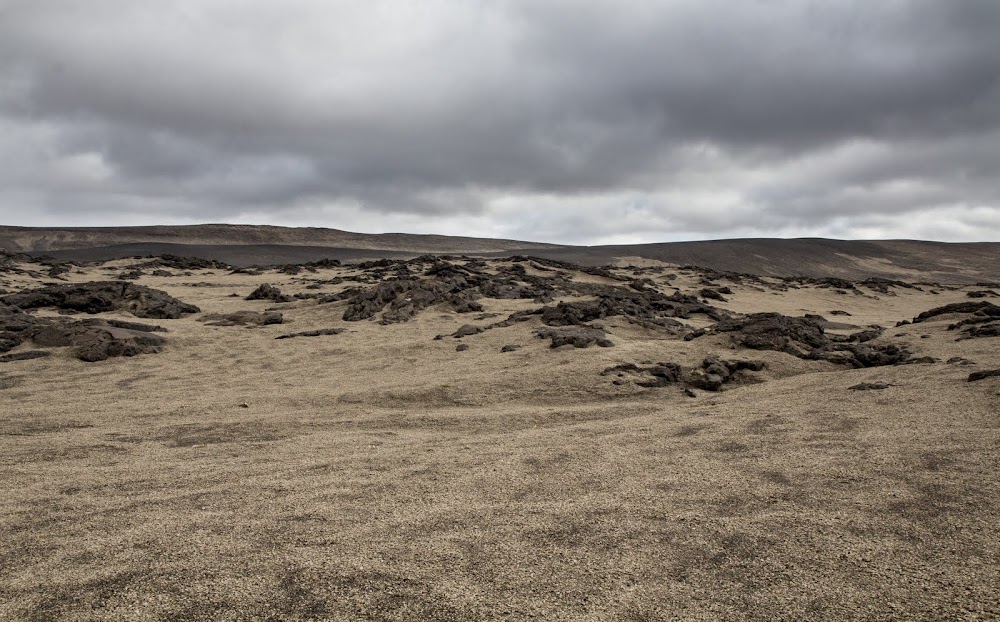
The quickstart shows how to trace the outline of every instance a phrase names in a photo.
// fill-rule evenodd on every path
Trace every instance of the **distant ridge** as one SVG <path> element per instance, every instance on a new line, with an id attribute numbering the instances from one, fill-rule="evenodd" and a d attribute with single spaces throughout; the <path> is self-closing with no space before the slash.
<path id="1" fill-rule="evenodd" d="M 306 246 L 431 253 L 447 247 L 452 252 L 499 252 L 514 249 L 554 248 L 559 245 L 495 239 L 400 233 L 366 234 L 326 228 L 304 227 L 300 228 L 259 225 L 203 224 L 197 225 L 113 227 L 83 227 L 47 228 L 0 226 L 0 247 L 11 251 L 28 252 L 78 249 L 142 243 L 155 243 L 211 246 L 216 245 L 273 245 Z"/>
<path id="2" fill-rule="evenodd" d="M 292 228 L 269 226 L 212 224 L 183 226 L 56 228 L 0 227 L 0 248 L 10 251 L 34 253 L 81 261 L 104 260 L 133 256 L 170 254 L 216 259 L 238 266 L 298 263 L 328 258 L 350 261 L 385 257 L 405 258 L 423 254 L 460 254 L 491 257 L 517 255 L 532 255 L 588 265 L 597 265 L 641 259 L 680 265 L 696 265 L 714 270 L 776 276 L 801 276 L 861 279 L 869 277 L 962 284 L 1000 281 L 1000 242 L 952 243 L 910 240 L 873 240 L 857 241 L 816 238 L 783 239 L 761 238 L 584 247 L 493 239 L 417 234 L 363 234 L 323 228 Z"/>

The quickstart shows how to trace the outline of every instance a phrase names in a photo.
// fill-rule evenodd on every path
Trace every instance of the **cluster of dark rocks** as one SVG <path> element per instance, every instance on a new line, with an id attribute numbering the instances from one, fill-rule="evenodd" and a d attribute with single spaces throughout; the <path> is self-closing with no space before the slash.
<path id="1" fill-rule="evenodd" d="M 343 315 L 344 321 L 357 321 L 369 319 L 381 313 L 380 324 L 390 324 L 408 321 L 421 311 L 429 307 L 441 304 L 445 304 L 458 313 L 465 313 L 483 311 L 481 304 L 476 302 L 474 294 L 464 281 L 464 277 L 448 277 L 442 278 L 389 280 L 370 288 L 359 290 L 348 290 L 339 296 L 331 297 L 335 299 L 347 295 L 348 305 Z"/>
<path id="2" fill-rule="evenodd" d="M 882 382 L 875 382 L 873 383 L 861 383 L 848 387 L 849 390 L 858 391 L 881 390 L 888 389 L 893 384 Z"/>
<path id="3" fill-rule="evenodd" d="M 43 256 L 37 257 L 22 253 L 9 252 L 0 248 L 0 274 L 22 275 L 40 279 L 46 277 L 63 281 L 67 280 L 61 275 L 69 273 L 74 266 L 78 266 L 78 262 L 60 260 L 49 256 Z M 17 264 L 30 264 L 38 266 L 38 269 L 22 268 Z"/>
<path id="4" fill-rule="evenodd" d="M 327 269 L 341 266 L 341 261 L 334 259 L 324 259 L 316 261 L 297 264 L 285 264 L 271 267 L 277 272 L 292 275 L 297 275 L 304 271 L 314 273 L 321 269 Z"/>
<path id="5" fill-rule="evenodd" d="M 236 311 L 238 312 L 215 314 L 207 314 L 200 317 L 197 321 L 204 322 L 209 326 L 261 326 L 279 324 L 284 322 L 283 314 L 278 312 L 268 311 L 264 312 L 248 311 Z"/>
<path id="6" fill-rule="evenodd" d="M 496 274 L 486 271 L 482 261 L 468 261 L 463 264 L 456 264 L 432 258 L 418 258 L 405 262 L 389 260 L 370 262 L 374 269 L 394 268 L 394 274 L 370 287 L 349 288 L 337 294 L 321 297 L 320 302 L 329 303 L 347 300 L 348 304 L 342 318 L 347 321 L 358 321 L 372 319 L 381 314 L 378 320 L 382 325 L 408 321 L 421 311 L 433 306 L 443 305 L 458 313 L 482 312 L 483 306 L 477 301 L 483 297 L 498 299 L 526 299 L 544 303 L 552 300 L 558 291 L 565 291 L 572 284 L 568 279 L 557 276 L 549 278 L 530 274 L 520 265 L 502 267 Z M 415 272 L 414 267 L 423 268 L 421 272 Z"/>
<path id="7" fill-rule="evenodd" d="M 1000 377 L 1000 369 L 996 369 L 992 370 L 986 370 L 982 371 L 974 372 L 970 374 L 967 380 L 971 382 L 979 381 L 987 378 L 996 377 Z"/>
<path id="8" fill-rule="evenodd" d="M 112 311 L 125 311 L 140 318 L 177 319 L 187 314 L 200 312 L 198 307 L 183 302 L 160 290 L 125 282 L 108 281 L 72 284 L 53 284 L 0 297 L 0 303 L 22 309 L 53 308 L 64 312 L 93 314 Z"/>
<path id="9" fill-rule="evenodd" d="M 949 304 L 931 309 L 921 313 L 909 322 L 903 321 L 896 325 L 917 324 L 948 315 L 962 315 L 967 316 L 950 324 L 947 328 L 951 331 L 958 330 L 960 334 L 957 340 L 985 337 L 995 337 L 1000 336 L 1000 306 L 987 301 L 980 300 Z"/>
<path id="10" fill-rule="evenodd" d="M 780 351 L 805 360 L 823 360 L 855 367 L 871 367 L 901 363 L 911 358 L 911 353 L 896 344 L 869 343 L 883 333 L 880 327 L 872 328 L 848 335 L 829 334 L 824 331 L 825 319 L 819 316 L 791 317 L 776 313 L 757 313 L 723 320 L 705 329 L 700 329 L 684 337 L 687 341 L 709 334 L 727 334 L 733 345 L 750 349 Z"/>
<path id="11" fill-rule="evenodd" d="M 160 352 L 165 343 L 163 337 L 155 333 L 165 332 L 164 327 L 116 320 L 93 318 L 79 320 L 67 318 L 36 317 L 16 307 L 0 304 L 0 353 L 5 353 L 27 342 L 41 348 L 73 347 L 75 356 L 81 360 L 89 362 L 104 360 L 110 357 L 127 356 Z M 48 352 L 35 350 L 4 355 L 3 361 L 24 360 L 46 356 Z"/>
<path id="12" fill-rule="evenodd" d="M 635 382 L 638 386 L 653 388 L 679 384 L 689 389 L 693 388 L 709 391 L 719 391 L 724 385 L 735 381 L 749 378 L 746 372 L 758 372 L 766 369 L 766 363 L 758 360 L 723 360 L 716 356 L 708 356 L 696 367 L 686 367 L 674 362 L 660 363 L 646 367 L 641 367 L 633 363 L 620 364 L 606 369 L 600 374 L 604 376 L 616 376 L 615 384 L 623 384 L 626 376 L 640 376 L 641 379 Z"/>
<path id="13" fill-rule="evenodd" d="M 249 301 L 260 300 L 267 300 L 278 303 L 283 303 L 293 301 L 292 297 L 282 293 L 280 289 L 271 285 L 267 282 L 258 287 L 244 299 Z"/>
<path id="14" fill-rule="evenodd" d="M 347 329 L 341 328 L 326 328 L 324 329 L 319 329 L 283 334 L 275 337 L 276 340 L 279 340 L 302 337 L 314 337 L 330 335 L 337 335 L 343 333 Z"/>
<path id="15" fill-rule="evenodd" d="M 575 348 L 585 348 L 595 345 L 602 347 L 613 347 L 614 343 L 608 338 L 606 333 L 603 329 L 591 326 L 581 325 L 565 327 L 543 327 L 535 330 L 535 335 L 542 339 L 550 339 L 550 348 L 557 348 L 563 346 L 571 346 Z"/>
<path id="16" fill-rule="evenodd" d="M 162 327 L 134 322 L 97 318 L 77 319 L 66 317 L 40 317 L 27 311 L 42 308 L 52 308 L 68 314 L 125 311 L 141 318 L 174 319 L 200 311 L 197 307 L 182 302 L 159 290 L 122 282 L 93 282 L 91 283 L 50 285 L 0 297 L 0 353 L 6 353 L 28 341 L 39 348 L 72 347 L 78 359 L 91 362 L 114 357 L 160 352 L 166 340 L 156 333 L 166 332 Z M 44 354 L 29 354 L 21 352 L 8 356 L 7 360 L 34 358 Z"/>
<path id="17" fill-rule="evenodd" d="M 542 310 L 542 322 L 550 326 L 560 326 L 579 325 L 596 320 L 617 316 L 621 316 L 633 323 L 647 327 L 656 327 L 684 331 L 686 327 L 679 319 L 689 319 L 692 315 L 700 314 L 716 321 L 731 317 L 732 313 L 700 301 L 696 297 L 676 292 L 669 295 L 650 289 L 639 291 L 617 287 L 602 286 L 597 288 L 584 288 L 575 292 L 595 296 L 597 300 L 587 301 L 559 302 L 555 307 L 547 307 Z"/>
<path id="18" fill-rule="evenodd" d="M 171 254 L 156 256 L 148 256 L 147 260 L 136 266 L 137 268 L 156 269 L 169 269 L 181 271 L 205 270 L 209 269 L 216 270 L 231 270 L 234 268 L 226 263 L 215 260 L 192 257 L 184 257 Z"/>

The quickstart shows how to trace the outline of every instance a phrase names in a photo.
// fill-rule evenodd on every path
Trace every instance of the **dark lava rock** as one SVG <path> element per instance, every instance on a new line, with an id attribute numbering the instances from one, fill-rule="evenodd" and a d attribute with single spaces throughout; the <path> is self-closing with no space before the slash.
<path id="1" fill-rule="evenodd" d="M 263 283 L 244 299 L 249 301 L 256 300 L 268 300 L 280 303 L 289 302 L 293 299 L 289 296 L 281 293 L 280 289 L 274 287 L 267 283 Z"/>
<path id="2" fill-rule="evenodd" d="M 90 328 L 76 337 L 75 342 L 77 346 L 76 354 L 79 359 L 89 362 L 101 361 L 111 357 L 131 357 L 139 354 L 156 353 L 161 351 L 165 341 L 162 337 L 151 333 L 111 327 L 103 328 Z"/>
<path id="3" fill-rule="evenodd" d="M 827 361 L 840 364 L 846 364 L 858 368 L 901 364 L 909 360 L 911 356 L 910 352 L 903 348 L 893 344 L 833 344 L 814 350 L 805 358 Z"/>
<path id="4" fill-rule="evenodd" d="M 567 345 L 571 345 L 576 348 L 586 348 L 596 344 L 600 347 L 613 347 L 614 343 L 609 340 L 603 330 L 587 326 L 574 326 L 562 328 L 553 328 L 543 327 L 538 329 L 534 332 L 539 338 L 551 340 L 551 349 Z"/>
<path id="5" fill-rule="evenodd" d="M 815 317 L 790 317 L 775 313 L 757 313 L 743 317 L 726 320 L 717 323 L 708 330 L 692 333 L 689 337 L 694 338 L 712 332 L 729 334 L 734 345 L 760 350 L 772 350 L 787 353 L 802 359 L 823 360 L 859 367 L 868 367 L 900 363 L 910 357 L 909 351 L 894 345 L 864 343 L 878 336 L 873 330 L 881 334 L 881 329 L 872 329 L 848 336 L 826 335 L 821 321 Z"/>
<path id="6" fill-rule="evenodd" d="M 501 353 L 513 352 L 519 350 L 521 346 L 517 345 L 504 345 L 500 350 Z"/>
<path id="7" fill-rule="evenodd" d="M 89 323 L 59 320 L 36 327 L 31 336 L 34 345 L 45 347 L 59 347 L 74 346 L 77 358 L 89 362 L 101 361 L 110 357 L 127 356 L 160 352 L 165 342 L 164 338 L 154 334 L 153 331 L 144 331 L 121 328 L 102 322 L 93 322 Z"/>
<path id="8" fill-rule="evenodd" d="M 199 308 L 176 299 L 162 291 L 126 282 L 104 281 L 76 284 L 56 284 L 1 297 L 0 302 L 23 309 L 48 307 L 92 314 L 111 311 L 126 311 L 138 317 L 162 319 L 176 319 L 188 314 L 199 312 Z"/>
<path id="9" fill-rule="evenodd" d="M 300 337 L 312 337 L 330 335 L 337 335 L 343 333 L 347 329 L 341 328 L 327 328 L 325 329 L 311 330 L 285 334 L 275 337 L 275 339 L 286 339 Z"/>
<path id="10" fill-rule="evenodd" d="M 86 326 L 107 326 L 141 332 L 167 332 L 166 329 L 160 326 L 113 319 L 106 319 L 86 318 L 78 321 L 79 324 Z"/>
<path id="11" fill-rule="evenodd" d="M 30 351 L 27 351 L 16 353 L 0 355 L 0 363 L 4 363 L 16 361 L 30 360 L 40 358 L 48 357 L 51 353 L 47 351 L 34 350 Z"/>
<path id="12" fill-rule="evenodd" d="M 833 277 L 821 277 L 819 278 L 788 279 L 811 284 L 821 288 L 831 288 L 839 290 L 851 290 L 855 288 L 854 283 L 845 279 Z"/>
<path id="13" fill-rule="evenodd" d="M 883 335 L 884 329 L 880 327 L 878 328 L 873 328 L 854 333 L 846 337 L 845 341 L 853 343 L 864 343 L 875 339 Z M 832 339 L 833 339 L 833 335 L 827 335 Z"/>
<path id="14" fill-rule="evenodd" d="M 624 363 L 609 367 L 602 371 L 601 375 L 605 376 L 613 374 L 619 376 L 623 376 L 625 372 L 636 373 L 640 373 L 645 371 L 634 363 Z"/>
<path id="15" fill-rule="evenodd" d="M 993 369 L 995 370 L 980 371 L 971 373 L 968 378 L 968 381 L 971 382 L 982 380 L 989 377 L 1000 377 L 1000 369 Z"/>
<path id="16" fill-rule="evenodd" d="M 648 375 L 648 379 L 638 380 L 636 384 L 643 387 L 654 388 L 677 384 L 683 385 L 686 389 L 695 388 L 713 392 L 721 389 L 723 385 L 743 377 L 739 372 L 746 370 L 757 372 L 766 369 L 766 363 L 758 360 L 723 360 L 715 356 L 709 356 L 704 359 L 699 367 L 686 368 L 674 362 L 660 363 L 644 368 L 631 363 L 617 365 L 603 370 L 602 375 L 616 375 L 621 377 L 627 374 Z"/>
<path id="17" fill-rule="evenodd" d="M 484 327 L 474 325 L 466 324 L 457 329 L 451 336 L 457 338 L 461 338 L 482 333 L 486 330 Z"/>
<path id="18" fill-rule="evenodd" d="M 628 282 L 628 287 L 637 291 L 642 292 L 646 291 L 650 289 L 655 289 L 656 285 L 655 281 L 649 278 L 637 278 Z"/>
<path id="19" fill-rule="evenodd" d="M 996 318 L 1000 318 L 1000 307 L 988 301 L 980 301 L 974 302 L 970 301 L 968 302 L 954 303 L 934 308 L 924 312 L 913 318 L 912 323 L 918 323 L 923 322 L 938 316 L 948 314 L 975 314 L 981 316 L 987 316 Z"/>
<path id="20" fill-rule="evenodd" d="M 198 321 L 205 322 L 209 326 L 222 326 L 255 325 L 259 326 L 279 324 L 283 324 L 283 314 L 276 312 L 267 312 L 261 313 L 253 311 L 237 311 L 237 312 L 222 314 L 207 314 L 199 318 Z"/>
<path id="21" fill-rule="evenodd" d="M 836 316 L 850 316 L 852 315 L 848 312 L 843 310 L 832 310 L 829 314 Z"/>
<path id="22" fill-rule="evenodd" d="M 137 280 L 141 278 L 144 274 L 141 270 L 135 269 L 125 272 L 124 272 L 117 277 L 120 280 Z"/>
<path id="23" fill-rule="evenodd" d="M 467 350 L 471 347 L 467 344 L 459 344 L 456 348 L 457 353 L 458 352 L 462 352 Z"/>
<path id="24" fill-rule="evenodd" d="M 650 290 L 640 292 L 614 287 L 605 287 L 592 292 L 598 296 L 598 300 L 592 301 L 562 302 L 553 307 L 544 307 L 542 311 L 542 322 L 549 326 L 568 326 L 584 324 L 593 320 L 616 316 L 623 316 L 641 325 L 678 328 L 682 325 L 676 318 L 687 319 L 693 314 L 703 314 L 717 321 L 729 317 L 729 313 L 698 301 L 695 297 L 684 295 L 676 292 L 670 296 Z"/>
<path id="25" fill-rule="evenodd" d="M 967 293 L 967 297 L 972 298 L 999 297 L 1000 297 L 1000 294 L 992 290 L 979 290 L 977 291 L 971 291 Z"/>
<path id="26" fill-rule="evenodd" d="M 715 300 L 723 302 L 727 302 L 727 299 L 718 291 L 714 289 L 708 288 L 704 288 L 700 290 L 700 294 L 702 298 Z"/>
<path id="27" fill-rule="evenodd" d="M 745 317 L 725 320 L 712 326 L 712 331 L 719 333 L 729 333 L 736 344 L 750 349 L 782 351 L 804 359 L 808 355 L 805 350 L 821 348 L 829 344 L 829 340 L 825 335 L 822 327 L 816 319 L 784 316 L 778 313 L 756 313 Z"/>
<path id="28" fill-rule="evenodd" d="M 874 383 L 862 383 L 854 385 L 847 389 L 857 391 L 876 390 L 883 390 L 888 388 L 893 385 L 887 383 L 879 382 Z"/>
<path id="29" fill-rule="evenodd" d="M 386 324 L 408 321 L 420 311 L 436 304 L 449 304 L 454 311 L 462 313 L 483 311 L 482 305 L 475 301 L 476 293 L 471 290 L 471 285 L 464 276 L 445 279 L 436 278 L 420 279 L 396 279 L 382 282 L 372 288 L 359 290 L 346 294 L 349 304 L 342 318 L 347 321 L 357 321 L 369 319 L 385 309 L 380 322 Z"/>
<path id="30" fill-rule="evenodd" d="M 562 262 L 532 258 L 510 258 L 511 266 L 499 266 L 497 275 L 486 271 L 483 261 L 470 261 L 460 265 L 430 255 L 404 262 L 383 262 L 358 264 L 368 270 L 364 275 L 346 278 L 377 284 L 368 288 L 354 288 L 321 298 L 321 302 L 349 301 L 343 319 L 353 321 L 373 318 L 381 313 L 380 323 L 405 322 L 422 310 L 434 305 L 447 305 L 456 313 L 481 312 L 480 297 L 500 299 L 528 299 L 543 303 L 552 301 L 558 293 L 592 297 L 597 300 L 566 303 L 542 309 L 544 323 L 550 326 L 569 326 L 583 324 L 598 318 L 620 315 L 645 326 L 666 328 L 677 333 L 688 329 L 674 318 L 685 318 L 700 312 L 717 321 L 732 315 L 692 297 L 678 293 L 668 296 L 645 286 L 652 284 L 621 277 L 606 269 L 585 268 Z M 571 281 L 569 270 L 606 277 L 629 285 Z M 526 265 L 539 268 L 552 274 L 541 276 L 527 272 Z M 396 271 L 394 279 L 382 280 L 382 272 L 391 268 Z M 421 274 L 414 273 L 409 267 L 424 269 Z"/>
<path id="31" fill-rule="evenodd" d="M 385 259 L 366 261 L 356 264 L 356 267 L 362 270 L 369 270 L 373 268 L 383 268 L 392 267 L 402 263 L 402 260 L 396 260 L 384 258 Z"/>
<path id="32" fill-rule="evenodd" d="M 962 330 L 962 334 L 957 340 L 974 338 L 989 337 L 995 337 L 1000 336 L 1000 321 L 992 323 L 979 325 L 980 326 L 970 326 Z"/>
<path id="33" fill-rule="evenodd" d="M 185 271 L 207 269 L 231 269 L 232 267 L 225 263 L 220 261 L 190 257 L 183 257 L 170 254 L 166 254 L 154 258 L 142 264 L 143 267 L 171 268 L 177 270 Z"/>
<path id="34" fill-rule="evenodd" d="M 946 361 L 949 364 L 953 364 L 963 366 L 974 365 L 975 363 L 971 360 L 956 356 L 951 358 Z"/>
<path id="35" fill-rule="evenodd" d="M 18 308 L 0 304 L 0 352 L 5 352 L 29 340 L 39 347 L 75 347 L 75 355 L 83 361 L 97 361 L 116 356 L 131 356 L 139 354 L 159 352 L 165 342 L 164 338 L 151 333 L 164 331 L 161 327 L 123 321 L 92 318 L 77 320 L 58 318 L 37 317 L 24 313 Z"/>
<path id="36" fill-rule="evenodd" d="M 964 327 L 958 340 L 982 337 L 991 337 L 1000 336 L 1000 307 L 987 301 L 954 303 L 926 311 L 914 318 L 913 322 L 922 322 L 942 315 L 953 314 L 961 314 L 969 316 L 947 326 L 949 331 Z"/>

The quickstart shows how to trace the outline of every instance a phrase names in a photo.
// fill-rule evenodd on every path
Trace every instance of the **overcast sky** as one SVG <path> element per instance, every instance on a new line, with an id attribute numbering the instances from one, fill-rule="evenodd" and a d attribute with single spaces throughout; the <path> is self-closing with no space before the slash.
<path id="1" fill-rule="evenodd" d="M 672 0 L 281 0 L 0 0 L 0 224 L 48 226 L 227 222 L 330 227 L 365 232 L 406 231 L 590 244 L 759 236 L 1000 240 L 1000 1 L 996 0 Z"/>

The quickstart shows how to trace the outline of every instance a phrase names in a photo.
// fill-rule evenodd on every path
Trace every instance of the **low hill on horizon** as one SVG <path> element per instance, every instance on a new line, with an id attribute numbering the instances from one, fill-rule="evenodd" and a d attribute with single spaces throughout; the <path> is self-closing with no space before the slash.
<path id="1" fill-rule="evenodd" d="M 530 255 L 588 265 L 654 261 L 677 265 L 693 265 L 714 270 L 770 276 L 835 277 L 849 279 L 877 278 L 954 283 L 994 282 L 1000 279 L 1000 242 L 957 243 L 911 240 L 840 240 L 820 238 L 757 238 L 602 246 L 575 246 L 497 239 L 397 233 L 363 234 L 333 229 L 211 224 L 176 226 L 66 228 L 0 227 L 0 250 L 50 255 L 64 260 L 99 261 L 125 257 L 170 254 L 218 260 L 239 266 L 301 263 L 329 258 L 348 262 L 380 258 L 409 258 L 423 254 L 461 254 L 488 257 Z"/>

